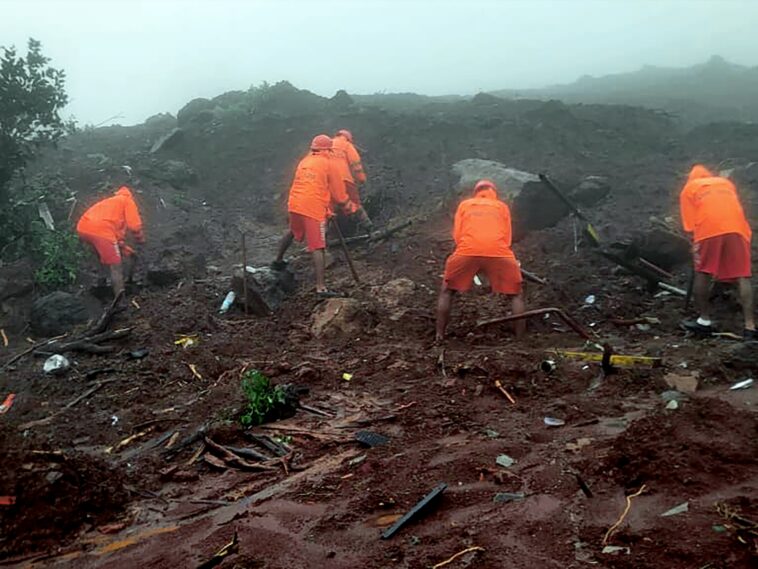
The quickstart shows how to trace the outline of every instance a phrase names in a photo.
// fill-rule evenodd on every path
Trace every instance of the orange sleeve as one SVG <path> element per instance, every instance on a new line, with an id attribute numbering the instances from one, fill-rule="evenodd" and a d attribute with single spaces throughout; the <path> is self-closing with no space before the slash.
<path id="1" fill-rule="evenodd" d="M 347 193 L 345 183 L 338 162 L 338 158 L 335 157 L 328 160 L 328 182 L 329 192 L 333 201 L 341 206 L 345 205 L 350 201 Z"/>
<path id="2" fill-rule="evenodd" d="M 453 236 L 454 242 L 458 245 L 461 237 L 462 231 L 462 226 L 463 214 L 465 209 L 465 205 L 463 203 L 459 205 L 455 215 L 454 223 Z"/>
<path id="3" fill-rule="evenodd" d="M 134 200 L 130 198 L 125 198 L 125 220 L 128 229 L 134 233 L 138 242 L 145 242 L 141 217 L 137 206 Z"/>
<path id="4" fill-rule="evenodd" d="M 356 181 L 360 183 L 366 183 L 366 175 L 363 168 L 360 155 L 352 143 L 348 143 L 346 151 L 349 165 L 353 176 Z"/>
<path id="5" fill-rule="evenodd" d="M 508 247 L 510 248 L 512 243 L 512 222 L 510 210 L 507 204 L 500 202 L 502 205 L 503 216 L 504 230 L 504 238 Z"/>
<path id="6" fill-rule="evenodd" d="M 685 232 L 690 233 L 694 232 L 695 226 L 696 209 L 692 199 L 692 188 L 690 184 L 686 184 L 680 194 L 680 213 L 683 226 Z"/>

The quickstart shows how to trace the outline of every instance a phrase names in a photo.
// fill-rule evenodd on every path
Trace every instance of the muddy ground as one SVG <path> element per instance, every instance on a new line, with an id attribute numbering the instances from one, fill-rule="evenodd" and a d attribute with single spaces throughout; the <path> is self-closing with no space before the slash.
<path id="1" fill-rule="evenodd" d="M 470 547 L 482 548 L 457 557 L 448 567 L 752 568 L 757 556 L 758 484 L 758 390 L 729 391 L 729 385 L 757 373 L 754 353 L 732 339 L 690 339 L 676 328 L 684 310 L 681 297 L 647 290 L 644 282 L 613 267 L 575 239 L 572 219 L 528 236 L 514 247 L 524 267 L 548 279 L 548 285 L 527 285 L 528 307 L 562 306 L 592 333 L 594 343 L 609 343 L 617 353 L 661 357 L 662 367 L 619 368 L 606 377 L 599 366 L 552 356 L 552 348 L 596 350 L 554 317 L 531 320 L 528 338 L 517 342 L 504 324 L 477 328 L 477 321 L 507 313 L 508 307 L 479 288 L 457 302 L 447 344 L 433 345 L 434 306 L 444 260 L 451 250 L 449 207 L 432 211 L 387 241 L 352 249 L 363 281 L 356 286 L 338 249 L 332 250 L 329 282 L 356 301 L 338 330 L 317 337 L 311 325 L 324 306 L 310 290 L 311 269 L 307 257 L 294 250 L 292 266 L 300 288 L 273 316 L 252 319 L 237 308 L 224 316 L 217 313 L 235 263 L 240 263 L 239 230 L 246 231 L 250 265 L 269 263 L 283 225 L 257 220 L 246 194 L 215 208 L 204 194 L 145 182 L 142 197 L 151 242 L 137 278 L 143 281 L 149 265 L 204 254 L 203 268 L 170 285 L 136 288 L 129 310 L 112 325 L 134 328 L 112 355 L 73 355 L 73 369 L 63 377 L 44 376 L 39 357 L 27 356 L 3 371 L 1 390 L 18 394 L 11 410 L 0 416 L 0 443 L 6 466 L 0 482 L 0 496 L 15 496 L 15 505 L 0 506 L 0 564 L 21 567 L 198 567 L 238 534 L 239 548 L 220 566 L 244 568 L 341 567 L 431 567 Z M 649 227 L 649 216 L 671 216 L 680 164 L 640 146 L 631 158 L 595 159 L 592 172 L 624 180 L 591 214 L 608 238 L 624 240 Z M 309 388 L 295 417 L 249 429 L 239 426 L 241 372 L 258 368 L 275 382 Z M 260 471 L 221 466 L 201 437 L 188 440 L 200 427 L 213 443 L 255 449 L 271 458 Z M 380 533 L 441 482 L 448 485 L 435 509 L 388 540 Z M 714 297 L 721 326 L 739 332 L 738 306 L 727 288 Z M 250 433 L 274 435 L 290 449 L 283 458 L 257 445 Z M 661 394 L 695 378 L 698 386 L 669 410 Z M 385 446 L 365 448 L 353 439 L 359 430 L 372 430 L 390 438 Z M 384 157 L 373 165 L 395 184 L 405 162 Z M 392 207 L 386 221 L 395 223 L 415 213 L 416 187 L 405 214 Z M 27 347 L 23 329 L 11 335 L 7 358 Z M 631 496 L 642 489 L 617 529 L 609 533 Z M 185 349 L 173 342 L 184 335 L 197 335 L 198 344 Z M 676 285 L 686 286 L 687 267 L 674 267 Z M 129 359 L 129 352 L 145 347 L 150 353 L 143 359 Z M 495 461 L 503 453 L 516 461 L 506 469 Z M 660 515 L 686 502 L 688 511 L 665 517 Z M 557 369 L 547 374 L 539 364 L 553 358 Z M 658 319 L 642 325 L 618 323 L 644 317 Z M 563 420 L 564 426 L 546 426 L 546 416 Z M 213 171 L 192 162 L 200 171 L 200 182 Z M 515 404 L 494 385 L 499 380 Z M 488 113 L 475 108 L 477 122 Z"/>

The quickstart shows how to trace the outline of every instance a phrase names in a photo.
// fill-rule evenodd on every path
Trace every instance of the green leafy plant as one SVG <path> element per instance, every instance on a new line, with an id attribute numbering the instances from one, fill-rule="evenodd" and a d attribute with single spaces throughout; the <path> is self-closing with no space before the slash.
<path id="1" fill-rule="evenodd" d="M 40 286 L 51 289 L 67 286 L 76 280 L 78 264 L 82 254 L 80 242 L 75 234 L 67 230 L 50 230 L 40 223 L 35 222 L 32 226 L 34 254 L 40 264 L 35 272 L 35 280 Z"/>
<path id="2" fill-rule="evenodd" d="M 242 376 L 241 387 L 246 400 L 245 407 L 239 421 L 245 427 L 263 424 L 269 414 L 279 406 L 284 404 L 286 398 L 284 389 L 279 386 L 273 385 L 265 375 L 257 370 L 249 370 Z"/>

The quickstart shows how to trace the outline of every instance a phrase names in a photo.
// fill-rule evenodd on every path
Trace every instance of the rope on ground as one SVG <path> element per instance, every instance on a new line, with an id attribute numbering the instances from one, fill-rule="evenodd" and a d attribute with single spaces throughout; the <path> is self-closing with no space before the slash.
<path id="1" fill-rule="evenodd" d="M 628 514 L 631 508 L 632 499 L 639 496 L 647 490 L 647 486 L 643 484 L 639 490 L 636 493 L 626 496 L 626 505 L 619 519 L 609 528 L 604 537 L 602 542 L 605 546 L 611 536 L 618 528 L 621 525 Z"/>
<path id="2" fill-rule="evenodd" d="M 484 547 L 476 546 L 472 546 L 453 555 L 453 556 L 446 560 L 436 564 L 431 569 L 438 569 L 447 565 L 451 563 L 456 559 L 461 556 L 471 552 L 485 551 Z"/>

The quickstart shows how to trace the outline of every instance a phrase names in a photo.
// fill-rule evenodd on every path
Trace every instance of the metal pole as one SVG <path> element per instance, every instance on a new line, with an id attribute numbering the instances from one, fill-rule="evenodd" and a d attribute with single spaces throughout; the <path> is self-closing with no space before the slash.
<path id="1" fill-rule="evenodd" d="M 248 301 L 247 278 L 247 266 L 246 243 L 246 239 L 244 231 L 241 231 L 242 268 L 243 287 L 244 303 L 244 308 L 246 316 L 249 315 Z"/>

